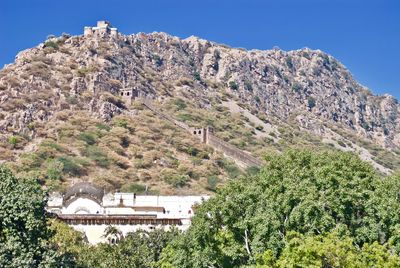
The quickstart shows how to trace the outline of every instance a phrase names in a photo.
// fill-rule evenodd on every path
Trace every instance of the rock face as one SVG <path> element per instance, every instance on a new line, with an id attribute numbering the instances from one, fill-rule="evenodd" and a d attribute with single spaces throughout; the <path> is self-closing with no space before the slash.
<path id="1" fill-rule="evenodd" d="M 94 116 L 108 120 L 127 109 L 117 96 L 120 89 L 126 87 L 136 87 L 160 100 L 178 94 L 191 95 L 200 108 L 210 108 L 212 98 L 226 92 L 255 113 L 264 115 L 275 122 L 289 122 L 323 137 L 332 127 L 372 141 L 376 144 L 392 151 L 400 148 L 400 107 L 396 99 L 388 95 L 376 96 L 353 79 L 349 71 L 333 57 L 319 50 L 304 49 L 287 52 L 277 49 L 263 51 L 232 48 L 194 37 L 183 39 L 161 33 L 123 35 L 107 25 L 98 28 L 94 27 L 86 30 L 85 35 L 79 36 L 66 35 L 48 40 L 34 48 L 23 51 L 16 56 L 15 63 L 7 66 L 0 72 L 0 133 L 21 133 L 32 134 L 31 123 L 49 120 L 56 111 L 82 109 L 90 111 Z"/>

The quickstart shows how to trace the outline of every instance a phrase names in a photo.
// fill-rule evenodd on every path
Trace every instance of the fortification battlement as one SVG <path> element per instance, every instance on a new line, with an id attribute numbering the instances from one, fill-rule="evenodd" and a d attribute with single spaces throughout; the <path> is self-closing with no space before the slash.
<path id="1" fill-rule="evenodd" d="M 206 144 L 224 153 L 224 155 L 232 159 L 239 165 L 246 168 L 254 166 L 259 167 L 262 165 L 262 162 L 258 159 L 228 143 L 214 136 L 214 129 L 210 126 L 199 128 L 194 128 L 190 127 L 186 124 L 162 112 L 153 105 L 153 99 L 145 93 L 141 91 L 136 88 L 124 88 L 120 90 L 120 95 L 126 103 L 131 104 L 133 99 L 138 99 L 149 109 L 162 118 L 187 131 L 192 135 L 198 138 L 201 142 Z"/>
<path id="2" fill-rule="evenodd" d="M 117 28 L 113 27 L 109 21 L 103 20 L 104 21 L 99 21 L 97 22 L 97 26 L 93 27 L 88 26 L 84 27 L 84 36 L 103 35 L 110 34 L 110 36 L 116 36 L 118 35 L 118 31 Z"/>

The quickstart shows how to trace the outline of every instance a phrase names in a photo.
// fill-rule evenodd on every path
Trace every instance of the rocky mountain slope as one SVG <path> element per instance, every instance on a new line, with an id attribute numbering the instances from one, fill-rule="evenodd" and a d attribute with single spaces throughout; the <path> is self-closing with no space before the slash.
<path id="1" fill-rule="evenodd" d="M 203 127 L 209 125 L 214 128 L 216 136 L 260 158 L 270 151 L 279 151 L 292 146 L 337 149 L 356 152 L 369 161 L 381 172 L 387 173 L 400 168 L 400 107 L 396 99 L 388 95 L 376 96 L 353 79 L 349 71 L 333 57 L 318 50 L 303 49 L 287 52 L 277 49 L 263 51 L 238 49 L 193 37 L 182 39 L 162 33 L 124 35 L 104 24 L 100 27 L 86 28 L 85 35 L 52 37 L 36 47 L 18 53 L 15 63 L 5 66 L 0 73 L 0 158 L 21 174 L 32 173 L 42 179 L 48 186 L 61 187 L 76 180 L 93 180 L 112 188 L 129 187 L 142 190 L 149 186 L 153 191 L 186 193 L 212 190 L 226 179 L 244 172 L 220 154 L 147 110 L 139 102 L 127 103 L 119 95 L 121 89 L 134 87 L 152 98 L 159 109 L 191 126 Z"/>

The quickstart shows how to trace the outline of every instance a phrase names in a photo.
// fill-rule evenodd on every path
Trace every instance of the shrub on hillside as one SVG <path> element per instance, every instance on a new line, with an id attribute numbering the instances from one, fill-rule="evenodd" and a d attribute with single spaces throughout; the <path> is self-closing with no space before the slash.
<path id="1" fill-rule="evenodd" d="M 161 175 L 164 181 L 176 188 L 179 188 L 184 186 L 190 181 L 190 177 L 188 175 L 184 174 L 180 174 L 175 171 L 176 170 L 168 169 L 164 169 L 163 171 L 162 169 Z"/>
<path id="2" fill-rule="evenodd" d="M 103 167 L 105 168 L 109 166 L 110 163 L 106 152 L 101 148 L 93 145 L 94 146 L 87 146 L 85 150 L 85 155 L 90 159 L 94 161 L 98 166 Z"/>

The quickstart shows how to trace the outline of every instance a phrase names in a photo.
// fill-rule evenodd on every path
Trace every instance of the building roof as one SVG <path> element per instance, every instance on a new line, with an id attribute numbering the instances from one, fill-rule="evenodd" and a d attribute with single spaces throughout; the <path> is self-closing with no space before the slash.
<path id="1" fill-rule="evenodd" d="M 64 203 L 69 203 L 79 197 L 86 197 L 92 199 L 100 204 L 102 203 L 102 201 L 104 194 L 104 189 L 97 186 L 93 184 L 86 182 L 81 182 L 83 183 L 78 183 L 69 188 L 67 191 L 64 195 Z"/>

